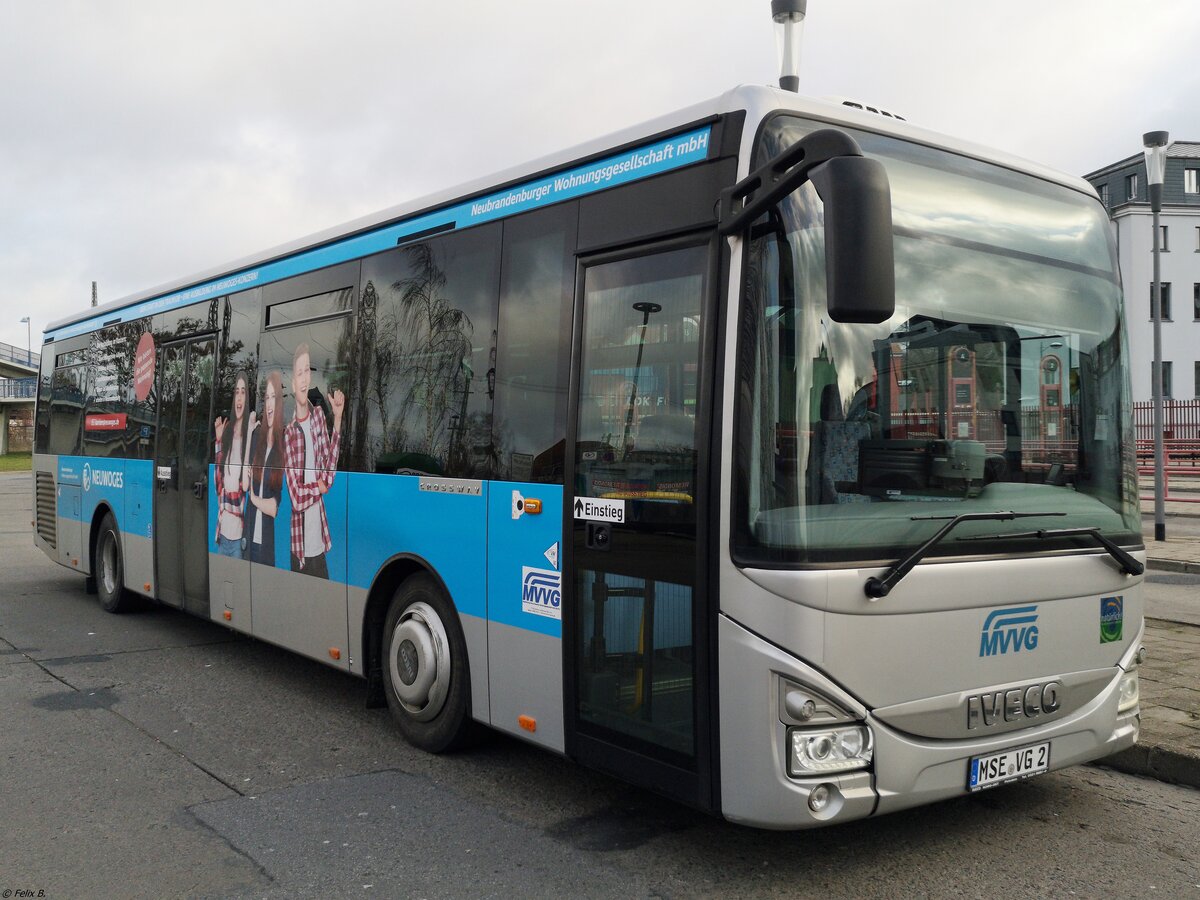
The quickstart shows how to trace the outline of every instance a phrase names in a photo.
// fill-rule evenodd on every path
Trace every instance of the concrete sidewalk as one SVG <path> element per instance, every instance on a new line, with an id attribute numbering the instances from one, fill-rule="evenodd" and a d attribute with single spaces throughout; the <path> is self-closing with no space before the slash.
<path id="1" fill-rule="evenodd" d="M 1189 596 L 1186 611 L 1164 604 L 1153 610 L 1148 602 L 1145 641 L 1148 657 L 1140 668 L 1141 734 L 1137 745 L 1099 762 L 1104 766 L 1200 788 L 1200 585 L 1194 598 Z M 1200 575 L 1200 527 L 1169 514 L 1166 527 L 1167 541 L 1154 542 L 1153 522 L 1146 523 L 1146 544 L 1149 568 L 1147 574 L 1167 572 Z M 1200 513 L 1200 503 L 1191 507 Z"/>

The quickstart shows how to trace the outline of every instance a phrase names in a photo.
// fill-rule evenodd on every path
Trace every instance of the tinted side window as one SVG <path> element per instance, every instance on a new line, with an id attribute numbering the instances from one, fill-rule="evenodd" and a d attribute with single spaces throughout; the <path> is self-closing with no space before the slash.
<path id="1" fill-rule="evenodd" d="M 519 481 L 562 483 L 575 259 L 577 209 L 574 203 L 514 219 L 505 224 L 497 353 L 495 426 L 498 478 Z"/>
<path id="2" fill-rule="evenodd" d="M 63 455 L 79 454 L 81 422 L 85 398 L 86 380 L 86 366 L 79 364 L 55 369 L 51 382 L 51 390 L 48 453 Z"/>
<path id="3" fill-rule="evenodd" d="M 50 344 L 43 347 L 38 387 L 34 445 L 36 453 L 49 453 L 51 410 L 51 389 L 55 364 L 55 344 Z"/>
<path id="4" fill-rule="evenodd" d="M 347 452 L 346 433 L 348 412 L 351 407 L 351 356 L 353 324 L 349 316 L 265 331 L 260 338 L 259 386 L 257 392 L 260 396 L 273 375 L 277 376 L 283 392 L 283 422 L 285 427 L 294 421 L 307 418 L 311 407 L 320 408 L 329 435 L 338 427 L 343 438 L 340 444 L 338 468 L 342 468 Z M 336 410 L 339 391 L 343 404 L 340 414 Z"/>
<path id="5" fill-rule="evenodd" d="M 226 427 L 233 429 L 226 437 L 226 441 L 244 449 L 249 443 L 249 428 L 250 414 L 258 408 L 256 404 L 258 377 L 258 336 L 261 313 L 261 289 L 256 288 L 219 299 L 218 323 L 220 328 L 218 354 L 219 366 L 214 385 L 215 392 L 213 416 L 227 419 Z"/>
<path id="6" fill-rule="evenodd" d="M 38 451 L 51 454 L 74 455 L 80 452 L 80 440 L 87 393 L 87 360 L 90 337 L 83 335 L 57 341 L 44 348 L 42 358 L 42 372 L 39 390 L 39 422 L 37 441 Z"/>
<path id="7" fill-rule="evenodd" d="M 491 414 L 495 374 L 495 325 L 498 294 L 501 225 L 494 224 L 403 247 L 363 261 L 359 348 L 360 402 L 368 420 L 360 464 L 367 471 L 407 474 L 432 474 L 459 477 L 488 477 L 494 466 Z"/>
<path id="8" fill-rule="evenodd" d="M 91 334 L 87 356 L 89 376 L 83 434 L 83 448 L 86 455 L 100 457 L 151 458 L 152 448 L 153 413 L 149 402 L 139 402 L 136 372 L 139 344 L 143 334 L 150 330 L 151 320 L 147 318 L 116 324 Z M 143 401 L 150 399 L 143 394 Z"/>

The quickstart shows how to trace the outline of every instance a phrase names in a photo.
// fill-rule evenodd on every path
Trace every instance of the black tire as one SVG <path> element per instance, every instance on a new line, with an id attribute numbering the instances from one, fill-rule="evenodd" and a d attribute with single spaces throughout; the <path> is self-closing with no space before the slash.
<path id="1" fill-rule="evenodd" d="M 434 579 L 425 573 L 407 578 L 396 591 L 387 614 L 381 639 L 381 663 L 384 691 L 389 709 L 401 732 L 409 743 L 428 752 L 439 753 L 460 748 L 468 744 L 475 731 L 471 716 L 470 677 L 465 639 L 454 608 Z"/>
<path id="2" fill-rule="evenodd" d="M 124 587 L 123 556 L 119 531 L 111 512 L 105 515 L 97 534 L 92 564 L 92 570 L 101 607 L 106 611 L 115 614 L 129 611 L 132 607 L 132 599 Z"/>

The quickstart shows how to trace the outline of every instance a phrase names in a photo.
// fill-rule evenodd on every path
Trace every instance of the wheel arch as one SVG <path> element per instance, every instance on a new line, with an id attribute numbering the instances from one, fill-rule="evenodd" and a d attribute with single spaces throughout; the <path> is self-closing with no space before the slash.
<path id="1" fill-rule="evenodd" d="M 124 552 L 120 525 L 115 511 L 107 501 L 101 501 L 97 505 L 92 515 L 89 531 L 87 561 L 88 569 L 86 573 L 89 579 L 95 579 L 95 556 L 97 540 L 101 525 L 106 515 L 111 514 L 117 526 L 116 531 L 119 544 Z"/>
<path id="2" fill-rule="evenodd" d="M 367 705 L 371 708 L 386 706 L 382 677 L 382 640 L 385 620 L 392 599 L 396 591 L 407 579 L 420 574 L 430 575 L 457 616 L 461 615 L 451 593 L 439 573 L 424 557 L 410 553 L 399 553 L 388 559 L 377 572 L 368 591 L 361 628 L 363 669 L 367 682 Z M 469 672 L 470 660 L 465 660 Z"/>

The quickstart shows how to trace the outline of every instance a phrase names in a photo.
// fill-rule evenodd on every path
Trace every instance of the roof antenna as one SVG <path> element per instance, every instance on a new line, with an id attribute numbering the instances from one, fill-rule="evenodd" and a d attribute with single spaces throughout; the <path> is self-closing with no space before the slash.
<path id="1" fill-rule="evenodd" d="M 780 70 L 779 85 L 781 89 L 793 92 L 799 92 L 799 66 L 800 46 L 806 9 L 807 0 L 772 0 L 772 17 L 775 24 L 776 42 L 780 57 Z"/>

